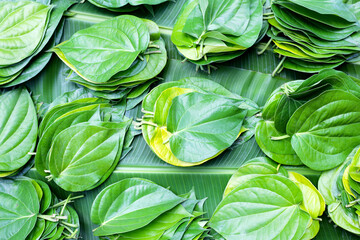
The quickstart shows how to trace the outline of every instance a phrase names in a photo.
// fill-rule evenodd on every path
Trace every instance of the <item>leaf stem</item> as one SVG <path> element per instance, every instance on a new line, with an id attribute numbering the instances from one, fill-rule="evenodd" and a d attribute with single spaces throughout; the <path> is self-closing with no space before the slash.
<path id="1" fill-rule="evenodd" d="M 79 226 L 77 224 L 73 224 L 66 222 L 64 222 L 60 223 L 69 227 L 76 228 Z"/>
<path id="2" fill-rule="evenodd" d="M 56 215 L 57 214 L 49 215 L 44 215 L 40 214 L 36 217 L 49 221 L 54 222 L 58 222 L 59 220 Z"/>
<path id="3" fill-rule="evenodd" d="M 287 57 L 283 57 L 275 69 L 272 74 L 272 78 L 273 77 L 277 74 L 279 70 L 282 66 L 286 58 Z"/>
<path id="4" fill-rule="evenodd" d="M 155 48 L 160 49 L 160 46 L 155 44 L 151 44 L 147 47 L 150 48 Z"/>
<path id="5" fill-rule="evenodd" d="M 159 50 L 157 51 L 149 51 L 144 53 L 144 55 L 157 54 L 163 53 Z"/>
<path id="6" fill-rule="evenodd" d="M 146 114 L 154 115 L 154 112 L 148 111 L 142 108 L 141 111 L 142 112 Z"/>
<path id="7" fill-rule="evenodd" d="M 170 138 L 166 139 L 163 143 L 164 145 L 170 142 L 169 141 Z"/>
<path id="8" fill-rule="evenodd" d="M 67 200 L 64 200 L 60 202 L 55 204 L 49 208 L 54 208 L 59 207 L 64 205 Z M 75 196 L 70 198 L 68 203 L 73 202 L 73 200 L 79 199 L 84 197 L 84 195 L 78 195 L 80 196 Z"/>
<path id="9" fill-rule="evenodd" d="M 66 222 L 61 222 L 59 225 L 64 227 L 70 234 L 71 235 L 73 235 L 74 231 L 69 227 L 64 224 Z"/>
<path id="10" fill-rule="evenodd" d="M 52 176 L 54 175 L 49 175 L 45 177 L 49 182 L 52 181 L 54 177 Z"/>
<path id="11" fill-rule="evenodd" d="M 272 12 L 266 12 L 268 13 L 263 13 L 263 15 L 267 16 L 275 14 Z"/>
<path id="12" fill-rule="evenodd" d="M 28 156 L 29 155 L 35 156 L 36 154 L 36 152 L 28 152 Z"/>
<path id="13" fill-rule="evenodd" d="M 270 38 L 270 39 L 265 45 L 262 50 L 258 51 L 257 54 L 259 55 L 263 54 L 270 45 L 272 41 L 272 38 Z"/>
<path id="14" fill-rule="evenodd" d="M 276 169 L 277 171 L 278 173 L 281 166 L 281 164 L 278 164 L 277 169 Z"/>
<path id="15" fill-rule="evenodd" d="M 335 208 L 331 209 L 328 210 L 331 212 L 332 212 L 336 210 L 340 205 L 341 203 L 339 201 Z"/>
<path id="16" fill-rule="evenodd" d="M 349 202 L 350 203 L 346 205 L 347 208 L 351 207 L 359 203 L 360 201 L 360 199 L 356 199 L 356 200 Z"/>
<path id="17" fill-rule="evenodd" d="M 273 19 L 275 17 L 273 16 L 266 16 L 262 18 L 265 20 Z"/>
<path id="18" fill-rule="evenodd" d="M 150 125 L 156 127 L 158 127 L 158 125 L 152 122 L 144 121 L 143 121 L 140 123 Z"/>
<path id="19" fill-rule="evenodd" d="M 286 139 L 291 137 L 288 135 L 282 135 L 284 136 L 271 137 L 271 140 L 278 141 L 276 140 L 281 140 Z"/>

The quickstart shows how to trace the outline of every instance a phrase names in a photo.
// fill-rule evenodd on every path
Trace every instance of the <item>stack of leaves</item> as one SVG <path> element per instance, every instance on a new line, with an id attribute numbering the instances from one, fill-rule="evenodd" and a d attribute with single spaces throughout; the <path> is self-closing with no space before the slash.
<path id="1" fill-rule="evenodd" d="M 120 1 L 114 0 L 89 0 L 89 2 L 98 7 L 107 9 L 108 10 L 116 12 L 129 12 L 133 11 L 137 9 L 143 4 L 145 8 L 149 9 L 150 12 L 153 12 L 151 6 L 160 4 L 170 0 L 124 0 Z"/>
<path id="2" fill-rule="evenodd" d="M 62 17 L 64 12 L 73 4 L 77 2 L 76 0 L 42 0 L 40 1 L 0 1 L 0 20 L 1 24 L 0 31 L 0 87 L 2 88 L 14 86 L 20 84 L 29 80 L 35 76 L 44 68 L 51 58 L 52 53 L 44 52 L 59 43 L 62 35 L 63 27 Z"/>
<path id="3" fill-rule="evenodd" d="M 66 65 L 70 67 L 73 71 L 68 79 L 92 90 L 104 93 L 108 93 L 108 98 L 116 98 L 120 95 L 130 94 L 134 91 L 137 92 L 142 89 L 147 89 L 153 81 L 149 81 L 157 76 L 166 65 L 167 57 L 164 41 L 160 37 L 159 27 L 152 21 L 128 15 L 123 15 L 97 24 L 77 32 L 68 40 L 60 44 L 52 49 Z"/>
<path id="4" fill-rule="evenodd" d="M 47 184 L 39 180 L 22 177 L 15 179 L 4 179 L 0 180 L 0 208 L 1 222 L 0 235 L 2 239 L 16 240 L 21 239 L 33 240 L 40 239 L 62 240 L 63 239 L 77 239 L 80 231 L 79 218 L 75 210 L 67 204 L 80 197 L 69 197 L 63 201 L 59 201 L 57 197 L 53 194 Z"/>
<path id="5" fill-rule="evenodd" d="M 358 235 L 360 234 L 360 225 L 359 221 L 360 213 L 360 202 L 359 198 L 360 194 L 360 181 L 359 172 L 360 166 L 360 148 L 356 147 L 349 155 L 345 162 L 339 167 L 323 173 L 322 174 L 319 180 L 319 190 L 324 197 L 325 201 L 328 206 L 328 213 L 333 222 L 346 230 Z"/>
<path id="6" fill-rule="evenodd" d="M 154 88 L 144 99 L 142 104 L 144 115 L 137 127 L 142 129 L 143 137 L 154 153 L 167 163 L 177 166 L 192 166 L 201 164 L 215 157 L 231 146 L 238 138 L 242 134 L 243 143 L 253 136 L 252 116 L 259 111 L 258 106 L 252 101 L 232 93 L 217 83 L 206 79 L 189 77 L 178 81 L 163 83 Z"/>
<path id="7" fill-rule="evenodd" d="M 262 112 L 262 120 L 257 123 L 255 136 L 257 143 L 265 154 L 277 162 L 282 164 L 291 165 L 300 165 L 304 164 L 312 169 L 321 171 L 331 169 L 343 163 L 353 148 L 360 144 L 360 80 L 349 76 L 342 72 L 329 69 L 320 71 L 322 72 L 305 80 L 292 81 L 284 84 L 273 92 L 267 101 Z"/>
<path id="8" fill-rule="evenodd" d="M 35 165 L 38 172 L 50 180 L 54 180 L 56 184 L 67 191 L 83 191 L 93 189 L 105 181 L 116 167 L 120 159 L 126 155 L 131 149 L 131 144 L 135 134 L 133 130 L 128 130 L 132 120 L 124 116 L 125 108 L 121 103 L 113 105 L 107 100 L 93 97 L 88 97 L 88 94 L 77 96 L 77 99 L 62 97 L 53 104 L 49 106 L 48 110 L 42 119 L 39 129 L 39 141 L 35 158 Z"/>
<path id="9" fill-rule="evenodd" d="M 227 1 L 217 0 L 188 0 L 183 6 L 174 27 L 171 39 L 181 54 L 187 59 L 199 65 L 207 65 L 214 62 L 220 62 L 230 60 L 241 55 L 246 49 L 251 47 L 262 35 L 263 8 L 261 0 L 249 0 L 245 1 L 239 0 L 231 0 Z"/>
<path id="10" fill-rule="evenodd" d="M 229 181 L 224 193 L 223 199 L 219 204 L 209 222 L 209 226 L 217 232 L 217 239 L 279 239 L 306 240 L 314 238 L 320 229 L 319 218 L 323 213 L 325 209 L 325 201 L 319 192 L 309 180 L 302 175 L 294 172 L 289 172 L 267 158 L 260 157 L 251 160 L 237 170 Z"/>
<path id="11" fill-rule="evenodd" d="M 189 193 L 177 196 L 171 191 L 145 179 L 133 178 L 128 178 L 108 186 L 99 193 L 92 204 L 91 213 L 91 221 L 100 226 L 93 230 L 94 236 L 99 236 L 103 239 L 119 239 L 164 240 L 177 239 L 181 240 L 198 239 L 204 239 L 207 235 L 208 230 L 206 226 L 207 222 L 203 217 L 203 206 L 206 199 L 197 200 L 193 189 Z"/>
<path id="12" fill-rule="evenodd" d="M 9 91 L 3 91 L 0 96 L 0 112 L 1 110 L 0 119 L 0 177 L 15 175 L 22 170 L 32 157 L 36 144 L 38 129 L 38 122 L 35 107 L 30 95 L 27 90 L 23 88 L 20 88 Z"/>
<path id="13" fill-rule="evenodd" d="M 321 1 L 295 0 L 273 0 L 271 6 L 272 11 L 267 18 L 271 27 L 267 33 L 276 46 L 274 51 L 284 57 L 279 65 L 275 70 L 273 74 L 280 72 L 284 68 L 291 69 L 297 71 L 313 73 L 318 72 L 323 69 L 334 68 L 353 58 L 360 52 L 360 24 L 350 4 L 345 4 L 343 0 Z"/>

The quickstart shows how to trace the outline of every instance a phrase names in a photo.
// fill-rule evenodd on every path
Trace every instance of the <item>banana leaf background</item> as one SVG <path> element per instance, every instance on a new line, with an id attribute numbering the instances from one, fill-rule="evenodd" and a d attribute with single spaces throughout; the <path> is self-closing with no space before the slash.
<path id="1" fill-rule="evenodd" d="M 140 177 L 150 179 L 163 186 L 168 187 L 177 194 L 188 192 L 193 186 L 199 198 L 207 197 L 205 208 L 209 218 L 220 201 L 227 182 L 235 170 L 247 161 L 255 157 L 264 155 L 257 145 L 254 138 L 246 143 L 226 151 L 216 158 L 200 166 L 188 168 L 175 167 L 167 164 L 158 158 L 150 149 L 140 135 L 134 141 L 132 151 L 122 160 L 117 168 L 108 180 L 96 189 L 83 193 L 85 197 L 75 202 L 74 206 L 80 216 L 81 226 L 81 237 L 86 240 L 99 239 L 92 235 L 92 229 L 96 227 L 90 222 L 90 211 L 92 203 L 97 194 L 105 187 L 124 178 L 131 177 Z M 272 72 L 279 62 L 279 58 L 269 48 L 263 55 L 257 55 L 257 51 L 265 44 L 259 43 L 240 57 L 226 63 L 216 64 L 217 70 L 213 70 L 210 75 L 202 71 L 196 71 L 195 65 L 187 62 L 182 63 L 183 58 L 179 55 L 175 47 L 171 42 L 170 38 L 176 18 L 185 0 L 178 0 L 174 2 L 169 2 L 153 7 L 154 15 L 146 10 L 141 10 L 131 13 L 140 17 L 154 20 L 160 27 L 161 33 L 166 43 L 169 59 L 166 67 L 160 76 L 167 81 L 179 80 L 184 77 L 195 76 L 208 78 L 218 82 L 233 92 L 253 100 L 262 107 L 272 91 L 286 81 L 297 79 L 304 79 L 308 75 L 285 70 L 275 77 L 271 77 Z M 54 55 L 44 71 L 25 85 L 32 91 L 33 96 L 38 96 L 38 102 L 49 103 L 61 94 L 79 87 L 75 84 L 65 80 L 68 68 Z M 79 30 L 117 15 L 116 14 L 94 6 L 86 2 L 74 6 L 66 13 L 65 28 L 62 41 L 69 39 L 73 33 Z M 335 226 L 324 213 L 319 234 L 316 239 L 332 240 L 345 239 L 343 240 L 360 239 L 355 235 L 351 234 Z M 320 173 L 304 167 L 288 168 L 305 175 L 316 184 Z M 353 76 L 360 78 L 360 67 L 352 64 L 346 64 L 339 69 Z M 64 198 L 69 194 L 50 183 L 51 187 L 59 197 Z M 141 109 L 139 106 L 127 114 L 133 117 L 141 117 Z M 41 179 L 34 168 L 27 173 L 28 176 Z"/>

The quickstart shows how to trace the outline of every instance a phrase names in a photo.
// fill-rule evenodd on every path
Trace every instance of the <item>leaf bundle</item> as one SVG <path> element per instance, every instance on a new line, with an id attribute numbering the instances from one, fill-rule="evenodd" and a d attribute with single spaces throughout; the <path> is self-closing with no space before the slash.
<path id="1" fill-rule="evenodd" d="M 204 213 L 203 206 L 206 199 L 197 200 L 194 190 L 186 194 L 178 196 L 168 189 L 162 187 L 146 179 L 132 178 L 128 178 L 110 185 L 104 189 L 98 194 L 93 203 L 91 209 L 91 218 L 92 222 L 100 226 L 93 230 L 94 236 L 99 236 L 103 239 L 140 239 L 145 240 L 194 239 L 204 239 L 207 235 L 208 231 L 206 225 L 207 221 L 202 216 Z"/>
<path id="2" fill-rule="evenodd" d="M 209 226 L 217 232 L 220 236 L 215 239 L 281 239 L 306 240 L 313 239 L 318 233 L 320 226 L 318 217 L 322 215 L 325 209 L 325 202 L 323 197 L 310 181 L 302 175 L 294 172 L 289 172 L 269 159 L 263 157 L 259 157 L 251 160 L 236 171 L 229 181 L 224 193 L 223 199 L 219 204 L 209 222 Z"/>
<path id="3" fill-rule="evenodd" d="M 272 13 L 267 16 L 270 27 L 268 31 L 268 35 L 275 45 L 274 52 L 279 54 L 284 57 L 274 72 L 274 74 L 279 72 L 284 68 L 302 72 L 315 73 L 328 68 L 334 68 L 346 62 L 356 62 L 360 48 L 360 24 L 356 12 L 356 5 L 348 4 L 341 0 L 322 1 L 292 0 L 276 0 L 271 2 L 271 7 Z"/>
<path id="4" fill-rule="evenodd" d="M 176 46 L 179 52 L 187 59 L 199 65 L 207 65 L 214 62 L 221 62 L 230 60 L 243 54 L 246 49 L 251 47 L 258 39 L 262 37 L 263 19 L 263 6 L 261 0 L 231 0 L 227 1 L 217 0 L 188 0 L 183 6 L 174 27 L 171 39 Z"/>
<path id="5" fill-rule="evenodd" d="M 62 18 L 65 11 L 72 5 L 78 1 L 75 0 L 54 0 L 50 1 L 0 1 L 0 20 L 1 24 L 0 33 L 0 88 L 11 87 L 25 82 L 36 76 L 46 65 L 50 60 L 52 53 L 46 51 L 60 42 L 63 31 L 63 22 Z"/>
<path id="6" fill-rule="evenodd" d="M 292 81 L 284 84 L 279 88 L 275 90 L 267 101 L 263 109 L 262 116 L 263 120 L 257 123 L 255 136 L 256 140 L 263 152 L 278 163 L 289 165 L 300 165 L 304 164 L 312 169 L 321 171 L 331 169 L 342 164 L 353 149 L 360 144 L 360 89 L 359 80 L 349 76 L 342 72 L 328 69 L 305 80 Z"/>
<path id="7" fill-rule="evenodd" d="M 167 56 L 164 42 L 160 37 L 159 28 L 154 22 L 128 15 L 122 15 L 94 25 L 88 28 L 78 31 L 68 40 L 58 45 L 52 49 L 58 56 L 73 72 L 67 79 L 94 91 L 110 99 L 126 94 L 147 90 L 152 81 L 164 68 L 167 60 Z"/>
<path id="8" fill-rule="evenodd" d="M 38 172 L 50 180 L 54 180 L 55 183 L 65 190 L 75 192 L 89 190 L 94 188 L 104 182 L 116 167 L 122 156 L 124 157 L 131 149 L 131 144 L 135 135 L 134 131 L 129 129 L 132 120 L 124 116 L 126 106 L 122 103 L 112 104 L 107 100 L 90 96 L 86 93 L 73 99 L 60 97 L 60 100 L 54 100 L 55 104 L 50 105 L 48 110 L 43 117 L 39 129 L 39 133 L 40 139 L 37 148 L 37 152 L 35 158 L 35 165 Z"/>
<path id="9" fill-rule="evenodd" d="M 207 79 L 190 77 L 177 81 L 160 84 L 151 91 L 144 99 L 142 104 L 144 115 L 137 127 L 142 129 L 144 139 L 150 147 L 161 159 L 170 164 L 177 166 L 192 166 L 201 164 L 215 157 L 231 146 L 238 138 L 241 134 L 251 129 L 251 117 L 259 111 L 258 106 L 252 101 L 232 93 L 220 85 Z M 252 135 L 244 137 L 243 142 L 247 141 Z"/>
<path id="10" fill-rule="evenodd" d="M 48 185 L 43 181 L 23 177 L 15 179 L 2 179 L 0 182 L 0 211 L 3 221 L 7 224 L 2 224 L 0 231 L 0 236 L 5 239 L 13 240 L 24 239 L 28 240 L 47 239 L 57 240 L 68 239 L 76 239 L 79 237 L 80 227 L 79 218 L 77 213 L 69 204 L 80 196 L 74 197 L 69 196 L 66 200 L 60 201 L 51 191 Z"/>

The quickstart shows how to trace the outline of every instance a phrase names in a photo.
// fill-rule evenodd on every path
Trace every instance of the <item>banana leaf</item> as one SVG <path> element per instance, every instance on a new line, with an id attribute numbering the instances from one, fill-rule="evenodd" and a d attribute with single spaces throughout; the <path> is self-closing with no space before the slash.
<path id="1" fill-rule="evenodd" d="M 172 166 L 164 162 L 153 153 L 141 136 L 135 137 L 132 150 L 120 163 L 108 180 L 98 187 L 85 193 L 85 197 L 76 201 L 73 206 L 79 214 L 81 227 L 81 239 L 92 240 L 99 239 L 93 236 L 92 231 L 96 226 L 91 223 L 90 216 L 91 205 L 98 193 L 108 185 L 128 177 L 139 177 L 151 180 L 164 187 L 168 187 L 177 194 L 183 194 L 194 188 L 199 198 L 209 197 L 205 204 L 206 217 L 210 217 L 221 200 L 228 181 L 234 172 L 243 164 L 254 157 L 265 156 L 261 151 L 254 138 L 243 144 L 237 144 L 214 159 L 200 166 L 188 168 L 181 168 Z M 169 59 L 166 67 L 160 75 L 165 81 L 174 81 L 186 77 L 204 77 L 219 83 L 236 94 L 252 99 L 260 106 L 264 105 L 272 91 L 287 81 L 298 79 L 306 79 L 309 75 L 284 69 L 276 78 L 271 76 L 272 71 L 278 64 L 280 60 L 270 49 L 265 51 L 263 55 L 257 55 L 257 51 L 263 48 L 264 43 L 260 43 L 239 57 L 227 62 L 214 65 L 218 70 L 212 70 L 210 75 L 205 71 L 197 70 L 194 64 L 188 62 L 182 63 L 182 58 L 175 47 L 171 42 L 170 38 L 176 18 L 185 0 L 178 0 L 174 2 L 168 2 L 154 7 L 154 15 L 143 10 L 137 10 L 132 14 L 155 21 L 160 27 L 161 35 L 165 42 Z M 79 88 L 75 83 L 65 80 L 68 74 L 68 68 L 54 55 L 43 72 L 25 84 L 38 99 L 38 103 L 49 104 L 57 97 L 66 92 Z M 67 13 L 62 41 L 69 39 L 74 32 L 110 18 L 119 14 L 95 7 L 86 1 L 85 3 L 73 6 Z M 358 236 L 351 234 L 329 222 L 329 218 L 324 215 L 320 225 L 320 231 L 315 240 L 333 240 L 342 239 L 347 240 L 358 239 Z M 288 170 L 297 172 L 307 176 L 316 186 L 320 173 L 301 166 L 299 167 L 287 167 Z M 352 64 L 344 64 L 340 69 L 353 76 L 360 78 L 360 67 Z M 68 193 L 50 182 L 51 189 L 61 198 L 67 197 Z M 141 108 L 138 106 L 125 114 L 129 117 L 141 117 Z M 33 167 L 26 175 L 34 178 L 43 179 Z"/>

